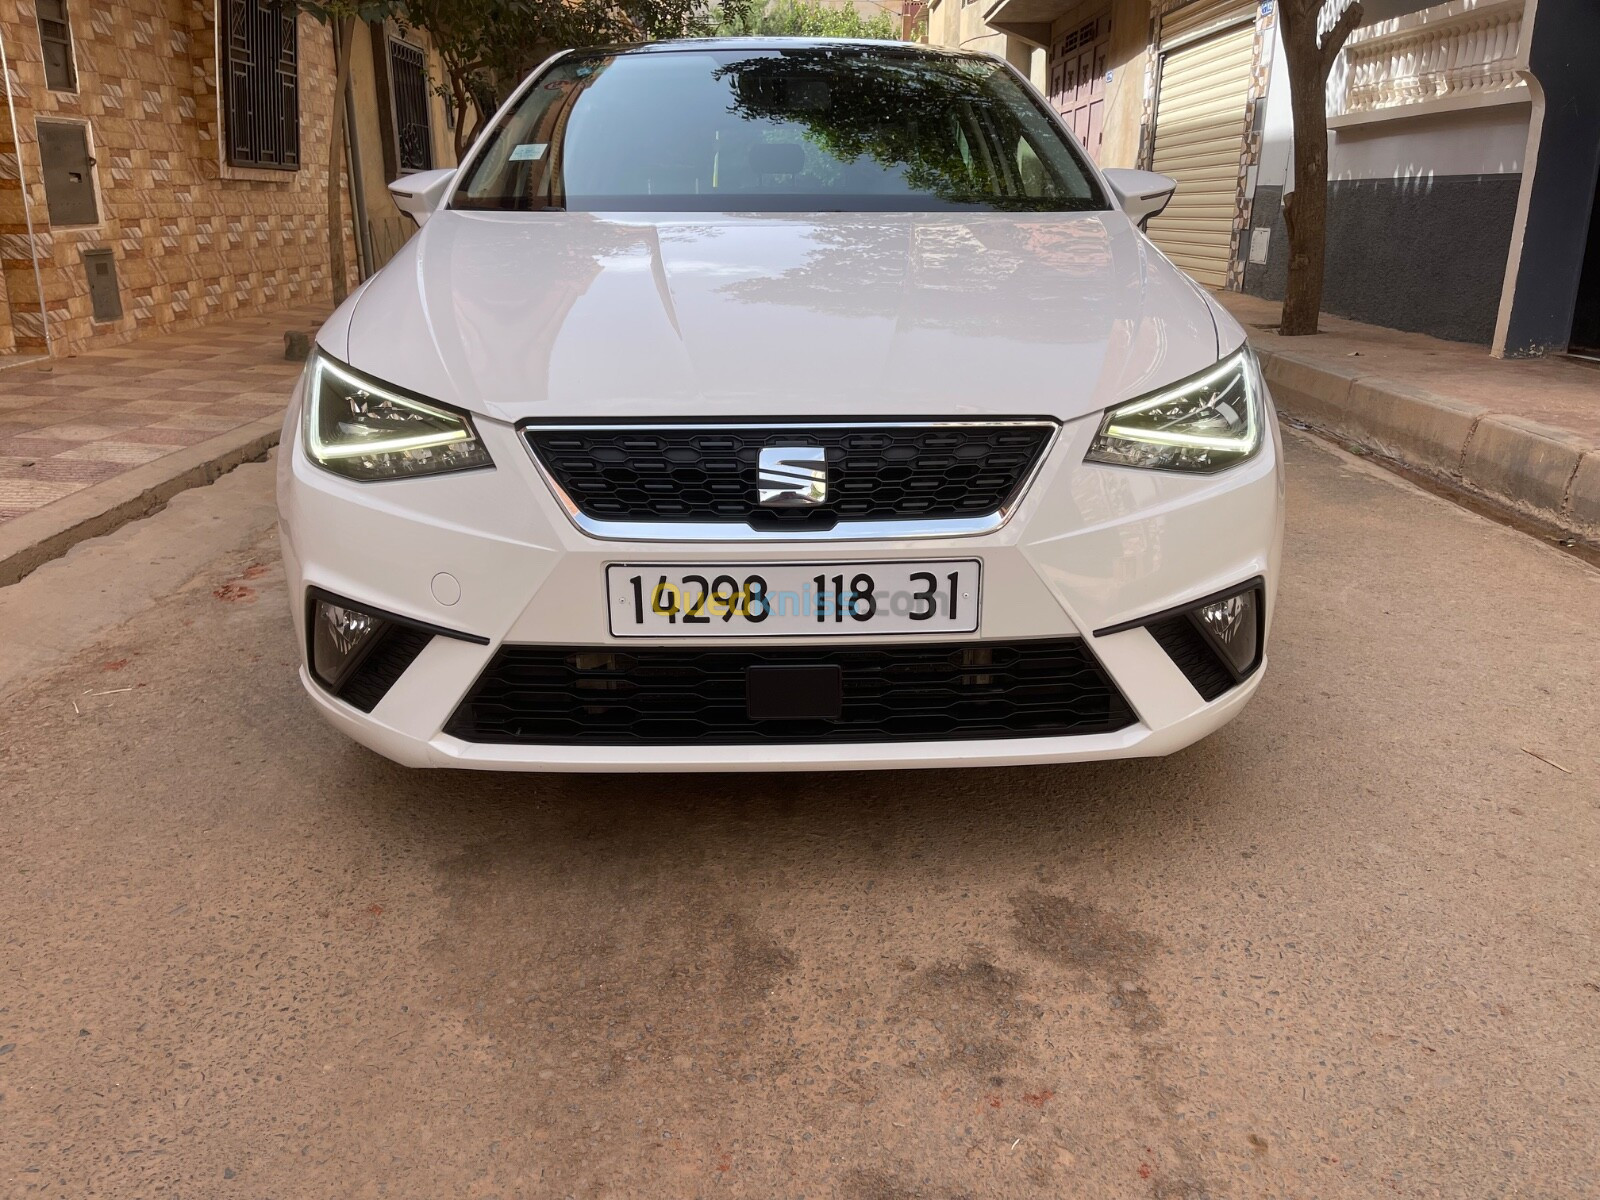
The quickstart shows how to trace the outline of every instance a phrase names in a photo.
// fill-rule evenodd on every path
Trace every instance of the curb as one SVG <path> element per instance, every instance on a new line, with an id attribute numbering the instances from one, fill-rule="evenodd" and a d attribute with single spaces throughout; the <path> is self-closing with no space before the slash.
<path id="1" fill-rule="evenodd" d="M 0 587 L 15 583 L 46 562 L 63 555 L 79 542 L 108 533 L 124 524 L 154 512 L 179 492 L 209 484 L 241 464 L 261 457 L 280 441 L 283 416 L 265 417 L 166 456 L 0 524 Z"/>
<path id="2" fill-rule="evenodd" d="M 1565 431 L 1379 378 L 1335 364 L 1253 343 L 1278 407 L 1315 429 L 1380 454 L 1448 487 L 1466 492 L 1489 505 L 1579 541 L 1600 545 L 1600 447 Z"/>

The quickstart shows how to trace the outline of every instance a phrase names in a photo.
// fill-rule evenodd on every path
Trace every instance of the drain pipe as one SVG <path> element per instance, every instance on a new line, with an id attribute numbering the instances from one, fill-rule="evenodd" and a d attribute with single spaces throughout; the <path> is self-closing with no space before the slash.
<path id="1" fill-rule="evenodd" d="M 368 214 L 354 93 L 354 71 L 351 71 L 342 101 L 345 107 L 344 134 L 353 223 L 355 227 L 360 280 L 365 282 L 375 271 L 371 232 Z M 335 27 L 334 38 L 337 45 L 338 33 Z M 352 40 L 356 30 L 352 25 Z M 368 24 L 369 35 L 372 27 Z"/>
<path id="2" fill-rule="evenodd" d="M 37 241 L 34 228 L 28 184 L 24 173 L 22 150 L 18 128 L 8 60 L 5 47 L 4 32 L 0 28 L 0 75 L 4 80 L 5 93 L 17 166 L 17 175 L 22 196 L 27 234 L 41 317 L 41 325 L 46 347 L 46 358 L 54 354 L 40 264 Z"/>

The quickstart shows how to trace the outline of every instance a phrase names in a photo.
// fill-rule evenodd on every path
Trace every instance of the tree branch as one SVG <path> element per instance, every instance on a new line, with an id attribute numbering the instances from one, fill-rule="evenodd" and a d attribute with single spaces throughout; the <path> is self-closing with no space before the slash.
<path id="1" fill-rule="evenodd" d="M 1360 0 L 1354 0 L 1341 14 L 1335 24 L 1322 39 L 1319 48 L 1319 63 L 1321 79 L 1325 82 L 1330 74 L 1334 61 L 1351 33 L 1359 26 L 1364 15 Z"/>

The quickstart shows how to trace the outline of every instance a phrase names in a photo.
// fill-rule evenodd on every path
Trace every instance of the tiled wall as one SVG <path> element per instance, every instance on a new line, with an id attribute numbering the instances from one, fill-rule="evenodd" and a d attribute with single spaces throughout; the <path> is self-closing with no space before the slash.
<path id="1" fill-rule="evenodd" d="M 217 0 L 68 0 L 79 80 L 76 93 L 50 91 L 46 84 L 33 0 L 0 5 L 0 28 L 9 62 L 22 169 L 30 197 L 54 352 L 124 341 L 140 333 L 188 327 L 233 313 L 306 302 L 329 295 L 326 222 L 327 152 L 333 85 L 333 56 L 329 32 L 308 16 L 300 16 L 299 49 L 301 169 L 295 172 L 241 171 L 223 165 L 217 85 Z M 0 353 L 43 349 L 43 325 L 24 223 L 10 121 L 0 112 L 0 268 L 4 284 Z M 41 180 L 35 120 L 38 116 L 86 120 L 96 167 L 100 223 L 90 228 L 51 229 Z M 95 322 L 81 255 L 92 248 L 112 250 L 120 279 L 123 317 L 116 322 Z"/>

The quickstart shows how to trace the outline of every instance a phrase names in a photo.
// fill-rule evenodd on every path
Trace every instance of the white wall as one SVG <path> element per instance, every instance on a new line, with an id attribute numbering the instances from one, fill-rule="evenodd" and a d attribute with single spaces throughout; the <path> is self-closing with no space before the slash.
<path id="1" fill-rule="evenodd" d="M 1520 172 L 1527 141 L 1530 105 L 1524 102 L 1425 116 L 1366 123 L 1333 131 L 1330 140 L 1329 174 L 1331 179 L 1418 179 L 1439 176 L 1488 175 Z"/>
<path id="2" fill-rule="evenodd" d="M 1395 117 L 1329 131 L 1329 175 L 1331 179 L 1403 179 L 1521 172 L 1531 106 L 1525 101 L 1423 116 Z M 1286 57 L 1280 42 L 1275 46 L 1263 123 L 1263 143 L 1255 185 L 1292 190 L 1293 131 Z"/>
<path id="3" fill-rule="evenodd" d="M 1282 47 L 1281 18 L 1274 25 L 1274 42 L 1262 129 L 1262 145 L 1255 181 L 1256 186 L 1278 186 L 1290 191 L 1292 177 L 1293 143 L 1293 128 L 1286 55 Z"/>

